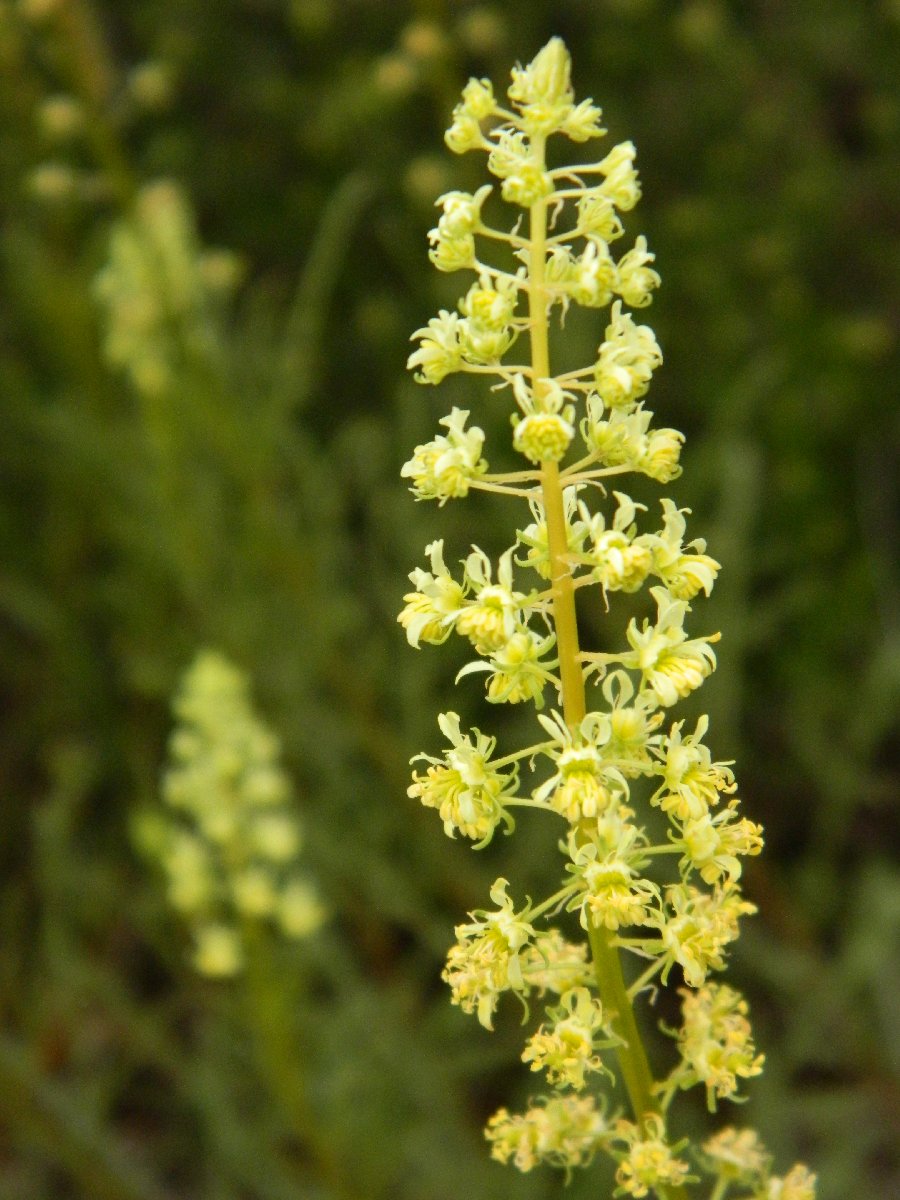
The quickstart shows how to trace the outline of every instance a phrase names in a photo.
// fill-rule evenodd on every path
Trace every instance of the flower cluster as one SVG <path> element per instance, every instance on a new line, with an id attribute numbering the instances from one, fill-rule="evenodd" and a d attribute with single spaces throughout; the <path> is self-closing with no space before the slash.
<path id="1" fill-rule="evenodd" d="M 495 910 L 477 910 L 471 914 L 473 921 L 456 927 L 457 942 L 449 952 L 444 977 L 451 989 L 453 1001 L 466 1012 L 475 1012 L 481 1024 L 490 1029 L 500 994 L 508 990 L 526 995 L 530 988 L 525 968 L 529 957 L 524 953 L 534 946 L 535 931 L 529 919 L 529 905 L 517 914 L 512 900 L 507 893 L 508 882 L 502 878 L 495 881 L 489 897 L 499 907 Z"/>
<path id="2" fill-rule="evenodd" d="M 503 773 L 490 760 L 497 741 L 475 729 L 471 736 L 461 733 L 459 717 L 454 712 L 439 715 L 438 725 L 451 744 L 441 760 L 424 754 L 418 757 L 430 764 L 424 774 L 415 773 L 408 795 L 420 800 L 423 805 L 438 809 L 447 835 L 453 838 L 457 830 L 467 837 L 483 843 L 490 839 L 499 822 L 504 821 L 510 829 L 515 825 L 503 803 L 504 797 L 515 792 L 518 780 L 515 768 Z"/>
<path id="3" fill-rule="evenodd" d="M 195 942 L 194 965 L 201 974 L 220 978 L 238 973 L 245 963 L 242 930 L 248 922 L 270 921 L 288 938 L 303 939 L 317 930 L 324 916 L 314 888 L 297 865 L 303 834 L 292 804 L 290 782 L 278 762 L 278 742 L 253 714 L 246 678 L 219 653 L 202 652 L 186 674 L 174 707 L 179 722 L 170 740 L 170 764 L 162 784 L 167 811 L 149 837 L 167 877 L 169 901 L 190 927 Z"/>
<path id="4" fill-rule="evenodd" d="M 401 476 L 411 478 L 415 495 L 422 499 L 436 499 L 442 504 L 451 498 L 459 498 L 468 494 L 470 483 L 486 472 L 488 464 L 481 456 L 484 439 L 484 432 L 476 426 L 466 430 L 465 425 L 469 415 L 467 411 L 453 408 L 450 414 L 439 422 L 448 429 L 447 436 L 439 435 L 430 442 L 416 447 L 413 458 L 402 467 Z"/>
<path id="5" fill-rule="evenodd" d="M 673 1080 L 683 1089 L 700 1082 L 706 1086 L 710 1109 L 714 1110 L 716 1099 L 735 1097 L 740 1080 L 752 1077 L 761 1073 L 764 1056 L 756 1053 L 751 1029 L 747 1016 L 748 1006 L 739 993 L 727 985 L 713 983 L 704 985 L 697 991 L 683 990 L 683 1023 L 678 1035 L 681 1061 L 673 1075 Z"/>
<path id="6" fill-rule="evenodd" d="M 686 602 L 702 591 L 709 596 L 719 569 L 719 563 L 705 553 L 705 541 L 697 538 L 685 548 L 683 542 L 686 510 L 678 510 L 670 499 L 663 499 L 664 526 L 658 533 L 637 533 L 637 509 L 645 510 L 645 506 L 637 504 L 624 493 L 613 491 L 617 507 L 610 526 L 602 512 L 590 514 L 583 502 L 578 507 L 583 519 L 584 535 L 580 543 L 577 561 L 593 568 L 593 577 L 606 592 L 619 590 L 630 592 L 638 590 L 650 575 L 659 578 L 670 596 Z"/>
<path id="7" fill-rule="evenodd" d="M 489 1119 L 485 1135 L 491 1143 L 491 1156 L 504 1164 L 511 1160 L 520 1171 L 526 1172 L 543 1163 L 569 1170 L 589 1165 L 598 1150 L 609 1143 L 610 1135 L 606 1120 L 590 1096 L 580 1097 L 569 1094 L 559 1094 L 536 1102 L 523 1114 L 511 1114 L 503 1107 Z"/>
<path id="8" fill-rule="evenodd" d="M 733 1184 L 752 1189 L 749 1195 L 744 1191 L 747 1200 L 815 1200 L 817 1177 L 801 1164 L 797 1164 L 783 1178 L 771 1174 L 771 1159 L 755 1131 L 749 1129 L 737 1130 L 732 1127 L 726 1127 L 704 1143 L 702 1148 L 704 1164 L 710 1173 L 717 1177 L 720 1185 L 719 1194 L 724 1194 L 726 1187 Z"/>
<path id="9" fill-rule="evenodd" d="M 585 987 L 571 987 L 563 992 L 558 1006 L 546 1008 L 548 1023 L 541 1026 L 528 1042 L 522 1056 L 524 1062 L 530 1063 L 533 1071 L 545 1070 L 548 1082 L 556 1086 L 567 1086 L 580 1091 L 586 1086 L 585 1074 L 602 1070 L 601 1060 L 595 1052 L 598 1047 L 597 1034 L 605 1028 L 602 1005 Z M 612 1043 L 605 1039 L 603 1045 Z"/>
<path id="10" fill-rule="evenodd" d="M 619 1186 L 617 1194 L 641 1198 L 659 1189 L 679 1186 L 691 1178 L 688 1164 L 677 1156 L 678 1151 L 686 1144 L 686 1140 L 674 1146 L 669 1145 L 666 1139 L 664 1122 L 658 1114 L 652 1114 L 639 1126 L 624 1120 L 618 1121 L 615 1132 L 617 1140 L 624 1144 L 624 1153 L 620 1153 L 616 1179 Z"/>
<path id="11" fill-rule="evenodd" d="M 441 197 L 441 216 L 430 236 L 432 262 L 442 271 L 472 270 L 477 278 L 452 312 L 443 311 L 415 333 L 409 365 L 422 383 L 437 384 L 453 371 L 491 375 L 508 400 L 512 448 L 522 456 L 521 469 L 492 475 L 483 456 L 485 434 L 458 408 L 441 422 L 448 432 L 418 448 L 403 470 L 417 498 L 446 502 L 479 490 L 526 499 L 532 517 L 494 562 L 475 545 L 454 569 L 446 565 L 442 540 L 429 545 L 430 570 L 415 568 L 399 619 L 413 647 L 456 639 L 466 655 L 457 679 L 484 673 L 490 703 L 532 703 L 538 711 L 532 742 L 507 753 L 478 728 L 465 733 L 455 712 L 437 720 L 449 746 L 439 755 L 419 755 L 409 795 L 437 811 L 449 836 L 460 834 L 481 849 L 500 828 L 512 833 L 516 808 L 542 811 L 558 824 L 563 862 L 560 886 L 541 902 L 515 905 L 505 878 L 491 888 L 492 909 L 475 911 L 457 930 L 444 973 L 453 1003 L 491 1029 L 505 992 L 517 996 L 529 1019 L 535 999 L 544 1003 L 521 1057 L 553 1089 L 518 1115 L 502 1108 L 486 1126 L 493 1156 L 526 1172 L 542 1162 L 571 1171 L 603 1152 L 616 1163 L 617 1196 L 682 1198 L 692 1168 L 669 1129 L 669 1109 L 679 1090 L 702 1084 L 712 1109 L 762 1069 L 742 997 L 718 979 L 744 917 L 756 910 L 740 893 L 744 860 L 762 849 L 762 828 L 741 815 L 731 764 L 712 758 L 705 715 L 690 730 L 670 713 L 715 671 L 718 634 L 693 630 L 692 605 L 713 589 L 720 565 L 687 530 L 688 510 L 662 498 L 660 525 L 623 489 L 604 507 L 605 481 L 632 471 L 665 484 L 680 475 L 681 432 L 656 426 L 644 400 L 663 357 L 652 330 L 627 310 L 647 307 L 660 281 L 644 236 L 618 257 L 612 251 L 641 192 L 631 142 L 616 145 L 599 161 L 552 167 L 545 145 L 552 134 L 580 143 L 602 136 L 599 108 L 574 98 L 568 51 L 553 38 L 526 67 L 515 67 L 504 105 L 486 80 L 469 80 L 445 138 L 453 152 L 484 151 L 502 200 L 516 207 L 509 228 L 487 223 L 497 204 L 491 186 Z M 810 1200 L 815 1180 L 802 1165 L 777 1178 L 753 1133 L 725 1130 L 705 1144 L 700 1160 L 718 1200 L 731 1180 L 753 1189 L 753 1200 Z M 680 1060 L 665 1079 L 653 1081 L 633 1013 L 633 1003 L 673 976 L 682 983 L 682 1027 L 674 1036 Z M 593 363 L 552 375 L 548 328 L 573 304 L 611 310 Z M 620 634 L 591 649 L 582 646 L 574 595 L 583 588 L 650 596 Z M 616 1064 L 635 1119 L 609 1119 L 590 1091 Z M 630 987 L 623 982 L 619 952 L 633 953 L 640 963 Z M 578 920 L 582 941 L 571 942 L 564 928 Z M 505 248 L 504 266 L 493 264 L 490 250 Z"/>

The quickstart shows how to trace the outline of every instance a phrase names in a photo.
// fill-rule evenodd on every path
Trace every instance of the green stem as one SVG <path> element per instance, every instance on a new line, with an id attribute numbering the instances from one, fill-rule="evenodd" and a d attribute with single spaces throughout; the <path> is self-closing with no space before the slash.
<path id="1" fill-rule="evenodd" d="M 478 490 L 508 496 L 515 496 L 529 499 L 534 495 L 533 491 L 510 486 L 489 483 L 485 483 L 480 480 L 469 480 L 469 487 Z"/>
<path id="2" fill-rule="evenodd" d="M 568 532 L 558 463 L 548 461 L 541 464 L 542 498 L 548 537 L 552 593 L 564 719 L 571 729 L 579 725 L 586 713 L 585 687 L 582 671 L 572 573 L 568 558 Z M 620 1040 L 617 1051 L 620 1072 L 637 1122 L 660 1110 L 653 1096 L 653 1078 L 624 981 L 618 951 L 611 943 L 612 935 L 605 930 L 592 930 L 589 936 L 600 997 L 610 1019 L 611 1027 Z M 550 375 L 548 300 L 545 279 L 547 244 L 547 199 L 536 202 L 530 209 L 530 244 L 528 290 L 534 397 L 538 401 Z M 663 1200 L 686 1200 L 684 1188 L 657 1189 Z M 544 140 L 535 136 L 531 145 L 543 168 Z"/>
<path id="3" fill-rule="evenodd" d="M 627 994 L 631 1000 L 636 999 L 639 994 L 663 967 L 663 960 L 659 960 L 648 967 L 639 978 L 630 985 L 627 990 Z"/>
<path id="4" fill-rule="evenodd" d="M 560 666 L 564 718 L 570 727 L 578 726 L 585 714 L 584 684 L 579 659 L 577 622 L 574 600 L 574 584 L 566 557 L 568 553 L 567 526 L 558 463 L 549 461 L 541 464 L 542 498 L 547 529 L 551 569 L 551 587 Z M 546 201 L 539 201 L 530 210 L 531 249 L 528 288 L 531 350 L 535 399 L 540 399 L 540 392 L 549 378 L 549 342 L 545 277 L 547 210 Z M 542 154 L 543 146 L 535 138 L 535 148 Z"/>
<path id="5" fill-rule="evenodd" d="M 545 802 L 519 798 L 508 799 L 504 798 L 503 803 L 505 807 L 529 807 L 539 809 L 557 815 L 562 815 Z"/>
<path id="6" fill-rule="evenodd" d="M 548 741 L 523 748 L 524 749 L 508 754 L 501 758 L 491 760 L 491 767 L 496 768 L 502 767 L 529 756 L 533 757 L 543 751 L 550 749 L 555 743 Z"/>
<path id="7" fill-rule="evenodd" d="M 625 984 L 618 952 L 611 942 L 612 934 L 604 928 L 590 930 L 589 937 L 601 998 L 614 1030 L 627 1043 L 618 1050 L 619 1064 L 635 1117 L 641 1122 L 646 1115 L 659 1111 L 652 1094 L 653 1078 Z"/>
<path id="8" fill-rule="evenodd" d="M 551 909 L 565 898 L 574 894 L 579 888 L 581 884 L 575 883 L 564 887 L 531 911 L 528 919 L 533 920 Z"/>
<path id="9" fill-rule="evenodd" d="M 302 1067 L 303 1054 L 296 1037 L 295 1015 L 296 997 L 279 975 L 273 955 L 271 937 L 247 924 L 243 930 L 247 944 L 246 997 L 246 1013 L 255 1043 L 258 1064 L 276 1102 L 281 1109 L 291 1133 L 306 1150 L 318 1175 L 337 1200 L 356 1200 L 356 1194 L 347 1179 L 339 1157 L 330 1143 L 310 1102 Z"/>

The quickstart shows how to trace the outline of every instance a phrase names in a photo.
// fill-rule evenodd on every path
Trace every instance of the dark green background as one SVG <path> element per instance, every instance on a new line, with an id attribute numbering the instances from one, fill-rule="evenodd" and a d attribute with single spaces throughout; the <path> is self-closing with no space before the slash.
<path id="1" fill-rule="evenodd" d="M 477 681 L 451 692 L 458 650 L 412 652 L 394 621 L 408 573 L 434 535 L 460 555 L 473 537 L 495 550 L 523 517 L 509 502 L 415 505 L 398 478 L 399 466 L 455 401 L 495 436 L 508 436 L 506 405 L 457 377 L 435 391 L 414 386 L 403 370 L 409 333 L 467 286 L 430 269 L 424 247 L 437 193 L 482 182 L 480 157 L 454 158 L 441 145 L 449 111 L 469 73 L 503 81 L 553 33 L 572 48 L 577 92 L 602 104 L 613 140 L 634 139 L 646 194 L 627 230 L 647 234 L 664 282 L 649 316 L 667 358 L 649 398 L 661 421 L 687 432 L 683 478 L 670 488 L 725 569 L 696 626 L 723 630 L 719 670 L 703 691 L 717 757 L 735 758 L 747 814 L 767 825 L 767 853 L 747 870 L 747 892 L 761 910 L 734 951 L 731 979 L 747 993 L 767 1067 L 747 1106 L 724 1117 L 757 1124 L 784 1169 L 801 1156 L 820 1172 L 820 1200 L 898 1194 L 900 871 L 897 864 L 896 715 L 900 682 L 896 470 L 900 238 L 900 4 L 895 0 L 444 2 L 363 0 L 63 0 L 41 21 L 0 3 L 0 378 L 2 743 L 0 747 L 0 1194 L 7 1200 L 336 1197 L 342 1200 L 528 1200 L 561 1195 L 562 1179 L 545 1171 L 524 1177 L 489 1162 L 479 1127 L 499 1103 L 522 1104 L 535 1082 L 517 1061 L 523 1033 L 509 1009 L 492 1037 L 451 1007 L 438 973 L 454 926 L 500 873 L 537 895 L 556 879 L 556 849 L 536 824 L 476 856 L 405 798 L 408 757 L 437 743 L 433 714 L 449 706 L 517 740 L 521 715 L 480 709 Z M 156 801 L 175 682 L 200 646 L 219 646 L 252 675 L 260 709 L 281 737 L 310 838 L 306 856 L 333 915 L 322 937 L 295 952 L 262 946 L 263 979 L 233 988 L 196 979 L 158 877 L 134 848 L 135 816 Z M 245 273 L 233 303 L 210 315 L 213 348 L 198 362 L 184 346 L 182 379 L 151 411 L 102 357 L 102 319 L 90 292 L 112 226 L 145 181 L 176 178 L 195 206 L 201 242 L 238 251 Z M 86 135 L 67 149 L 47 147 L 35 120 L 43 99 L 75 93 L 90 109 Z M 167 65 L 172 95 L 155 111 L 128 111 L 126 73 L 148 59 Z M 77 171 L 75 195 L 52 203 L 35 198 L 32 171 L 51 158 Z M 609 1194 L 602 1165 L 570 1187 L 572 1200 Z M 588 358 L 603 319 L 571 321 L 572 344 Z M 705 1118 L 684 1099 L 680 1121 L 695 1131 Z"/>

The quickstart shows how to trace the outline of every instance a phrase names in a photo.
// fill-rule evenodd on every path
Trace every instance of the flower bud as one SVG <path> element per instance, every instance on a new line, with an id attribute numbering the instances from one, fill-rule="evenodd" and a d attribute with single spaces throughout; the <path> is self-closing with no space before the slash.
<path id="1" fill-rule="evenodd" d="M 447 129 L 444 138 L 445 143 L 453 153 L 460 154 L 476 148 L 481 144 L 482 136 L 481 130 L 478 120 L 460 106 L 454 110 L 452 125 Z"/>
<path id="2" fill-rule="evenodd" d="M 462 104 L 466 112 L 479 121 L 492 114 L 495 108 L 495 104 L 492 86 L 489 80 L 471 78 L 463 90 L 462 97 Z"/>
<path id="3" fill-rule="evenodd" d="M 512 74 L 513 82 L 508 91 L 509 98 L 521 104 L 539 104 L 550 106 L 571 102 L 571 58 L 563 41 L 555 36 L 540 51 L 526 68 L 514 68 Z"/>
<path id="4" fill-rule="evenodd" d="M 546 461 L 558 462 L 565 454 L 574 435 L 574 428 L 561 414 L 536 412 L 527 415 L 515 425 L 513 441 L 514 448 L 536 464 Z"/>

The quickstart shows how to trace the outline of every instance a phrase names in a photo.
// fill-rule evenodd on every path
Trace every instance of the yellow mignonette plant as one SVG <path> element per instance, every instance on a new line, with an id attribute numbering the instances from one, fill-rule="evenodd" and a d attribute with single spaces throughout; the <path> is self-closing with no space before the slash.
<path id="1" fill-rule="evenodd" d="M 535 706 L 535 742 L 509 752 L 480 729 L 465 730 L 454 711 L 438 715 L 443 751 L 418 756 L 409 795 L 438 812 L 447 833 L 486 846 L 499 826 L 511 833 L 517 808 L 541 809 L 557 822 L 565 860 L 558 888 L 537 904 L 519 897 L 503 877 L 490 890 L 490 904 L 458 926 L 444 974 L 453 1002 L 489 1029 L 504 993 L 541 1005 L 543 1018 L 523 1049 L 522 1060 L 543 1077 L 542 1093 L 521 1113 L 500 1109 L 486 1124 L 493 1157 L 527 1172 L 542 1162 L 571 1172 L 603 1154 L 615 1161 L 617 1195 L 682 1200 L 704 1180 L 707 1200 L 813 1200 L 816 1180 L 803 1164 L 778 1177 L 755 1131 L 726 1124 L 696 1148 L 672 1129 L 671 1105 L 681 1090 L 701 1086 L 713 1113 L 762 1068 L 742 995 L 718 979 L 742 918 L 755 910 L 740 894 L 742 860 L 762 849 L 761 827 L 741 814 L 730 764 L 712 759 L 704 716 L 691 728 L 671 715 L 677 703 L 700 687 L 716 666 L 714 636 L 685 629 L 695 598 L 710 593 L 720 567 L 700 538 L 687 541 L 686 510 L 663 498 L 659 523 L 611 480 L 636 472 L 665 485 L 679 477 L 682 433 L 656 425 L 645 398 L 662 357 L 655 334 L 632 313 L 649 305 L 660 281 L 645 237 L 614 253 L 640 195 L 633 143 L 620 143 L 599 159 L 553 167 L 546 154 L 551 136 L 585 144 L 604 136 L 599 107 L 573 97 L 569 51 L 554 37 L 526 67 L 515 67 L 505 104 L 483 78 L 468 81 L 444 139 L 453 152 L 484 151 L 503 200 L 514 208 L 509 230 L 489 225 L 481 212 L 495 185 L 443 195 L 429 256 L 439 271 L 472 271 L 474 279 L 454 312 L 442 311 L 417 332 L 409 364 L 419 382 L 434 386 L 454 371 L 484 375 L 511 404 L 512 446 L 526 460 L 521 470 L 493 473 L 485 456 L 485 434 L 465 410 L 453 407 L 433 440 L 417 447 L 402 471 L 416 497 L 444 503 L 478 490 L 524 499 L 532 517 L 495 563 L 475 545 L 456 567 L 439 539 L 428 546 L 399 618 L 412 647 L 442 643 L 456 633 L 475 654 L 459 675 L 485 674 L 488 701 Z M 575 599 L 581 589 L 636 592 L 647 584 L 657 615 L 628 623 L 618 648 L 600 653 L 582 648 Z M 671 979 L 683 983 L 673 1067 L 660 1077 L 650 1068 L 634 1009 Z M 550 360 L 550 328 L 574 304 L 607 311 L 605 333 L 593 363 L 555 375 Z M 664 814 L 668 836 L 655 842 L 646 829 L 648 805 Z M 573 941 L 559 925 L 573 913 L 585 937 Z M 622 952 L 640 959 L 630 986 L 620 965 Z"/>
<path id="2" fill-rule="evenodd" d="M 178 723 L 170 739 L 170 761 L 161 785 L 165 811 L 148 813 L 143 822 L 140 839 L 165 872 L 168 901 L 190 930 L 194 941 L 193 966 L 203 976 L 222 979 L 239 975 L 246 968 L 247 943 L 258 929 L 269 928 L 289 940 L 301 941 L 317 931 L 325 915 L 316 891 L 302 865 L 303 831 L 295 808 L 290 780 L 279 762 L 280 743 L 254 712 L 248 678 L 218 651 L 202 650 L 183 678 L 174 706 Z"/>

